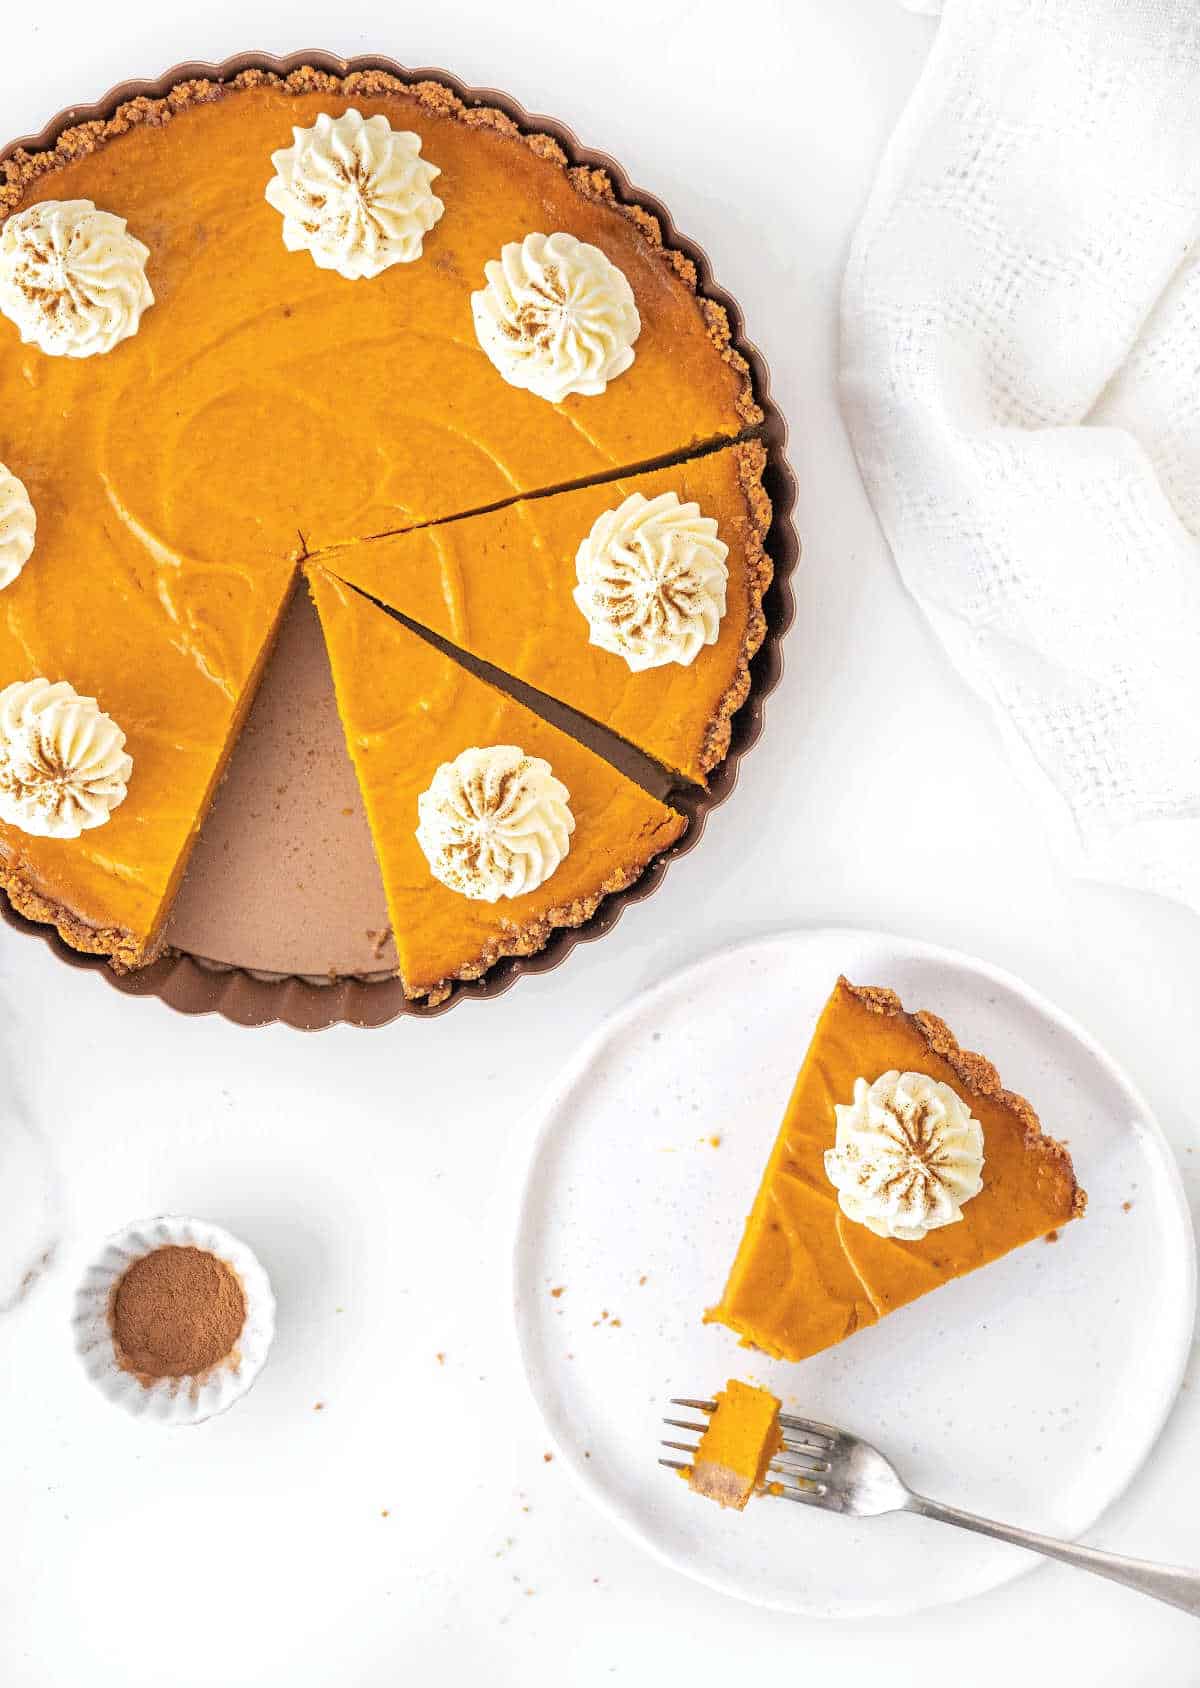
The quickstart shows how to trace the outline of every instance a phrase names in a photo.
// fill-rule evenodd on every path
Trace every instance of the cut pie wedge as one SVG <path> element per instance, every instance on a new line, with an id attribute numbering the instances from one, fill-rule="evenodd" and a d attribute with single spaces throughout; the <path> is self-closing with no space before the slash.
<path id="1" fill-rule="evenodd" d="M 321 560 L 333 573 L 456 645 L 604 725 L 671 769 L 700 784 L 728 752 L 731 718 L 749 691 L 749 662 L 765 634 L 761 601 L 772 571 L 763 549 L 771 508 L 761 482 L 766 450 L 754 440 L 657 470 L 510 505 L 506 508 L 328 552 Z M 582 605 L 577 554 L 596 532 L 583 566 L 602 576 Z M 639 665 L 652 642 L 654 614 L 661 626 L 655 665 L 632 667 L 621 643 Z M 703 570 L 713 568 L 724 613 L 717 619 Z M 714 611 L 698 650 L 688 628 L 702 624 L 705 610 Z M 672 632 L 682 661 L 669 657 Z M 624 522 L 605 520 L 623 509 L 630 513 Z"/>
<path id="2" fill-rule="evenodd" d="M 105 822 L 74 837 L 37 836 L 19 826 L 0 821 L 0 885 L 25 917 L 55 924 L 64 940 L 80 951 L 110 955 L 118 971 L 152 959 L 170 904 L 252 698 L 289 596 L 295 568 L 291 563 L 179 567 L 179 560 L 127 545 L 120 527 L 98 526 L 85 544 L 69 548 L 68 498 L 43 501 L 39 532 L 40 554 L 0 596 L 0 686 L 32 681 L 67 682 L 117 723 L 132 761 L 127 794 Z"/>
<path id="3" fill-rule="evenodd" d="M 361 790 L 385 887 L 402 979 L 408 996 L 442 1000 L 453 980 L 478 978 L 501 956 L 532 954 L 544 946 L 555 927 L 582 925 L 607 894 L 630 884 L 685 831 L 686 819 L 650 795 L 609 763 L 481 679 L 317 564 L 305 568 L 326 641 L 340 715 Z M 486 790 L 458 786 L 450 818 L 459 828 L 444 858 L 428 854 L 431 819 L 423 800 L 467 753 L 515 750 L 540 786 L 533 802 L 524 802 L 509 765 Z M 506 850 L 501 804 L 515 795 L 523 804 L 513 823 L 532 844 L 513 872 L 528 874 L 532 857 L 546 877 L 529 889 L 510 891 L 486 901 L 482 893 L 496 886 L 484 873 L 500 856 L 511 870 L 515 851 Z M 555 813 L 540 831 L 538 804 L 543 800 Z M 434 862 L 461 887 L 456 889 L 435 874 Z M 564 801 L 574 825 L 568 836 L 561 814 Z"/>
<path id="4" fill-rule="evenodd" d="M 840 979 L 820 1018 L 790 1101 L 721 1300 L 704 1317 L 733 1329 L 747 1345 L 795 1362 L 830 1346 L 930 1291 L 974 1271 L 1084 1214 L 1086 1203 L 1066 1147 L 1045 1135 L 1029 1102 L 1003 1088 L 994 1067 L 982 1056 L 963 1050 L 942 1020 L 926 1012 L 908 1013 L 890 990 L 852 985 Z M 982 1130 L 982 1169 L 972 1183 L 951 1166 L 968 1132 L 955 1128 L 938 1097 L 953 1111 L 955 1097 Z M 845 1132 L 853 1112 L 865 1109 L 878 1081 L 918 1075 L 935 1088 L 918 1108 L 911 1103 L 921 1086 L 890 1087 L 892 1113 L 881 1103 L 863 1130 Z M 921 1214 L 934 1217 L 918 1241 L 879 1231 L 919 1231 Z"/>

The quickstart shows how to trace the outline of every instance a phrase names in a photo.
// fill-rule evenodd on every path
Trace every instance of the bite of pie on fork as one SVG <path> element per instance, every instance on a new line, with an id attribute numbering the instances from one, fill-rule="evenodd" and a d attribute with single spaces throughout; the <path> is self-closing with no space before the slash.
<path id="1" fill-rule="evenodd" d="M 659 1463 L 687 1477 L 692 1489 L 740 1510 L 755 1492 L 843 1515 L 866 1518 L 902 1510 L 987 1535 L 1098 1574 L 1200 1617 L 1200 1571 L 1128 1558 L 988 1520 L 918 1494 L 908 1488 L 889 1460 L 868 1442 L 835 1426 L 780 1411 L 780 1401 L 766 1390 L 732 1381 L 712 1399 L 671 1398 L 670 1404 L 704 1416 L 704 1420 L 665 1417 L 667 1426 L 701 1434 L 699 1444 L 663 1439 L 662 1446 L 691 1458 L 660 1457 Z M 724 1461 L 723 1472 L 713 1476 L 706 1468 Z"/>

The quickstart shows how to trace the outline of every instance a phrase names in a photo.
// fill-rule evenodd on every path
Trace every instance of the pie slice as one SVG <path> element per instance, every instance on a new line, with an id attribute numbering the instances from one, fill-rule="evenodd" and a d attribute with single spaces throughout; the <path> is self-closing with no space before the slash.
<path id="1" fill-rule="evenodd" d="M 364 800 L 385 887 L 405 993 L 440 1002 L 455 979 L 476 979 L 502 956 L 531 954 L 543 947 L 555 927 L 580 925 L 608 894 L 634 882 L 653 859 L 683 835 L 687 822 L 588 749 L 473 674 L 317 564 L 305 567 L 326 640 L 341 720 Z"/>
<path id="2" fill-rule="evenodd" d="M 716 1406 L 696 1451 L 687 1479 L 692 1491 L 715 1500 L 722 1506 L 743 1510 L 750 1496 L 764 1484 L 768 1466 L 781 1445 L 780 1400 L 766 1390 L 732 1379 L 716 1396 Z"/>
<path id="3" fill-rule="evenodd" d="M 255 690 L 291 589 L 294 566 L 190 565 L 129 544 L 117 524 L 100 525 L 82 546 L 66 543 L 63 532 L 72 500 L 55 494 L 39 501 L 38 549 L 32 562 L 0 594 L 0 684 L 6 696 L 35 680 L 69 684 L 83 699 L 92 699 L 125 736 L 124 753 L 133 759 L 125 795 L 106 820 L 73 836 L 42 836 L 0 820 L 0 881 L 14 907 L 29 918 L 55 924 L 64 940 L 80 951 L 110 955 L 118 971 L 152 960 L 172 898 Z M 0 786 L 14 777 L 11 763 L 0 769 Z"/>
<path id="4" fill-rule="evenodd" d="M 666 468 L 547 497 L 523 500 L 499 510 L 329 552 L 321 559 L 332 572 L 451 642 L 599 722 L 684 777 L 701 783 L 727 753 L 732 715 L 748 695 L 749 660 L 764 638 L 762 598 L 772 570 L 763 548 L 771 508 L 762 484 L 765 448 L 757 441 L 730 447 Z M 581 574 L 594 583 L 585 597 Z M 641 667 L 647 653 L 662 659 Z"/>
<path id="5" fill-rule="evenodd" d="M 1065 1146 L 1044 1135 L 1028 1101 L 1002 1088 L 996 1070 L 981 1056 L 961 1049 L 945 1024 L 931 1013 L 907 1013 L 892 991 L 839 979 L 813 1035 L 721 1300 L 704 1317 L 733 1329 L 745 1344 L 794 1362 L 827 1348 L 927 1292 L 975 1270 L 1083 1215 L 1086 1203 Z"/>

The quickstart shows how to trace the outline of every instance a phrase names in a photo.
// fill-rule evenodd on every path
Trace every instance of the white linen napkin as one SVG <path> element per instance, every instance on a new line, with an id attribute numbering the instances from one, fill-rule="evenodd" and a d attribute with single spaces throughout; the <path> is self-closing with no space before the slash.
<path id="1" fill-rule="evenodd" d="M 966 680 L 993 706 L 1008 746 L 1074 871 L 1200 903 L 1200 12 L 1197 0 L 947 0 L 928 66 L 888 148 L 849 257 L 842 312 L 842 401 L 865 483 L 902 574 Z"/>

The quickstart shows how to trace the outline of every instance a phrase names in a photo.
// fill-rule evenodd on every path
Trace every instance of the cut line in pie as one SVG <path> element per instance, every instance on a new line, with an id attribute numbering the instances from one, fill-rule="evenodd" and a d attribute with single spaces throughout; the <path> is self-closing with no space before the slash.
<path id="1" fill-rule="evenodd" d="M 669 467 L 547 497 L 521 500 L 494 512 L 447 522 L 325 553 L 321 560 L 330 572 L 467 652 L 589 716 L 683 778 L 702 784 L 728 750 L 731 718 L 749 691 L 749 664 L 765 633 L 761 601 L 772 571 L 764 549 L 771 509 L 761 482 L 766 450 L 757 439 L 676 463 Z M 665 494 L 693 504 L 716 521 L 720 539 L 728 546 L 725 609 L 717 642 L 701 649 L 686 667 L 674 661 L 638 672 L 590 638 L 587 623 L 573 596 L 577 580 L 576 553 L 597 520 L 631 496 L 651 501 Z"/>

